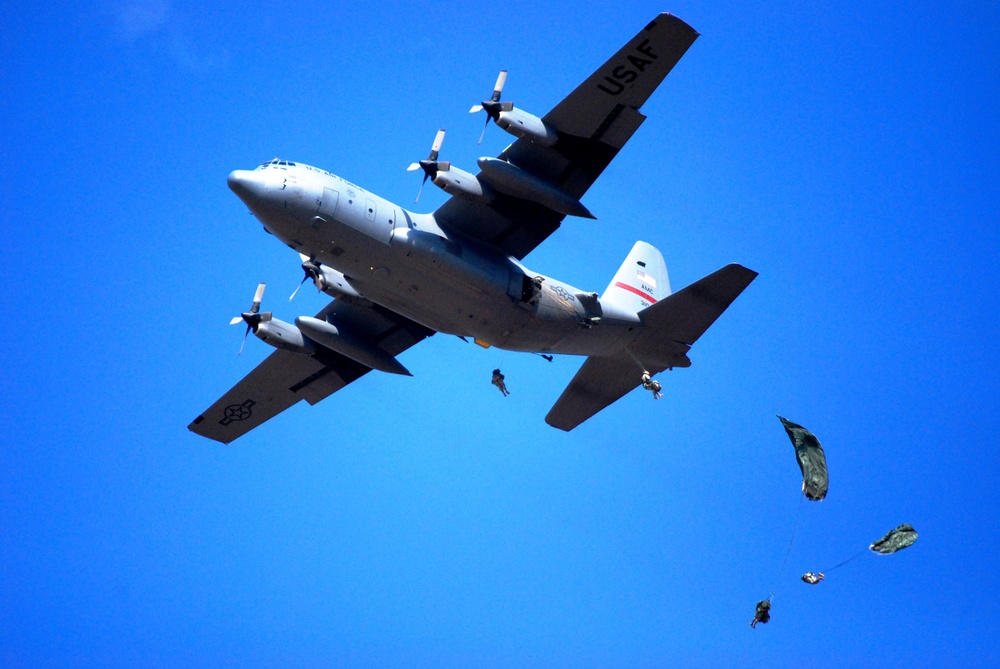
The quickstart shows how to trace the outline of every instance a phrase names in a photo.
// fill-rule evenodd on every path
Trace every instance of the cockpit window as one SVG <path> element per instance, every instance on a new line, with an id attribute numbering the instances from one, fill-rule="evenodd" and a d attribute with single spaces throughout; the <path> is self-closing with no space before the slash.
<path id="1" fill-rule="evenodd" d="M 296 163 L 289 161 L 282 160 L 275 158 L 262 164 L 256 169 L 266 169 L 271 167 L 280 168 L 292 167 L 296 166 Z"/>

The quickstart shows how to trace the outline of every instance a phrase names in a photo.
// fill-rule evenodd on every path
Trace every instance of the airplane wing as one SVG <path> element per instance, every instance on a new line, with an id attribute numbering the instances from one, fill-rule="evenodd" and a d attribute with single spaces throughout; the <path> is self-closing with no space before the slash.
<path id="1" fill-rule="evenodd" d="M 187 427 L 197 434 L 227 444 L 258 426 L 303 399 L 313 405 L 369 372 L 370 368 L 329 349 L 312 356 L 276 350 Z M 361 305 L 341 300 L 335 300 L 315 316 L 323 320 L 329 315 L 339 324 L 350 324 L 352 331 L 362 333 L 394 357 L 435 332 L 394 312 L 371 303 Z"/>
<path id="2" fill-rule="evenodd" d="M 585 193 L 646 118 L 639 109 L 697 38 L 699 34 L 679 18 L 665 13 L 658 16 L 571 93 L 541 119 L 559 133 L 559 140 L 550 148 L 523 138 L 517 139 L 498 156 L 535 176 L 545 179 L 578 199 Z M 520 260 L 559 227 L 564 215 L 532 202 L 499 194 L 491 204 L 453 196 L 433 213 L 439 223 L 466 236 L 496 247 Z"/>

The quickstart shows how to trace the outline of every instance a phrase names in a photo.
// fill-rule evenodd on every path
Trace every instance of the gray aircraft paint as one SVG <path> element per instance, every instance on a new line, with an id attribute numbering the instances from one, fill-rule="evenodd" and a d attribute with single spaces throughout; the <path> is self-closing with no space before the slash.
<path id="1" fill-rule="evenodd" d="M 436 331 L 471 338 L 509 350 L 587 356 L 587 360 L 545 419 L 552 425 L 568 431 L 640 384 L 640 375 L 690 365 L 687 350 L 757 275 L 738 265 L 729 265 L 672 295 L 661 252 L 638 241 L 603 294 L 582 290 L 525 266 L 520 260 L 559 226 L 565 215 L 593 216 L 580 199 L 646 118 L 639 109 L 698 36 L 685 22 L 662 13 L 543 118 L 521 110 L 497 124 L 519 138 L 496 158 L 481 158 L 479 174 L 473 175 L 437 158 L 445 133 L 440 130 L 427 160 L 413 165 L 454 196 L 432 214 L 413 213 L 321 168 L 275 159 L 253 170 L 236 170 L 229 175 L 229 185 L 269 233 L 305 257 L 321 288 L 336 299 L 313 318 L 300 317 L 297 322 L 314 337 L 272 315 L 253 321 L 256 336 L 278 349 L 188 427 L 197 433 L 227 443 L 302 399 L 314 404 L 373 369 L 409 374 L 394 356 Z"/>

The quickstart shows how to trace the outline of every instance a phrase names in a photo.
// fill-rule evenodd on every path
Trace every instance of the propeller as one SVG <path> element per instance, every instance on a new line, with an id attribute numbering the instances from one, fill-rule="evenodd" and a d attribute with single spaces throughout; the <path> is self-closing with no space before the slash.
<path id="1" fill-rule="evenodd" d="M 412 163 L 407 169 L 409 171 L 414 171 L 421 168 L 425 174 L 416 198 L 415 203 L 419 201 L 423 186 L 428 178 L 433 179 L 439 171 L 448 171 L 450 168 L 450 162 L 438 162 L 439 153 L 445 134 L 445 129 L 439 129 L 437 133 L 430 152 L 427 159 Z"/>
<path id="2" fill-rule="evenodd" d="M 251 330 L 256 331 L 261 322 L 269 322 L 272 318 L 272 312 L 259 313 L 260 306 L 265 288 L 266 283 L 260 283 L 257 288 L 250 310 L 234 318 L 230 321 L 230 325 L 235 325 L 242 321 L 248 325 L 238 355 L 242 353 L 247 337 Z"/>
<path id="3" fill-rule="evenodd" d="M 293 292 L 289 298 L 289 302 L 294 298 L 301 287 L 307 280 L 312 279 L 318 290 L 322 290 L 320 283 L 320 279 L 322 275 L 319 262 L 314 259 L 304 255 L 300 254 L 302 261 L 301 267 L 304 272 L 304 277 L 300 283 Z"/>
<path id="4" fill-rule="evenodd" d="M 513 102 L 500 102 L 501 94 L 507 78 L 507 70 L 501 70 L 497 80 L 490 100 L 484 101 L 479 105 L 475 105 L 470 109 L 470 113 L 477 113 L 483 110 L 487 111 L 487 117 L 479 142 L 480 145 L 490 120 L 497 121 L 501 111 L 511 111 L 513 108 Z"/>

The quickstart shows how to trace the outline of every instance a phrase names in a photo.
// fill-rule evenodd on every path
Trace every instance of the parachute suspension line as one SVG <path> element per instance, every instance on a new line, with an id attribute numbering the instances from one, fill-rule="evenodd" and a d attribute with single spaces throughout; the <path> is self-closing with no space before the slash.
<path id="1" fill-rule="evenodd" d="M 652 392 L 654 399 L 659 399 L 662 395 L 662 385 L 657 381 L 652 378 L 652 374 L 648 370 L 627 345 L 624 350 L 625 350 L 641 370 L 640 381 L 642 388 Z"/>
<path id="2" fill-rule="evenodd" d="M 823 570 L 824 573 L 827 573 L 847 564 L 860 556 L 868 551 L 870 549 L 864 548 L 856 554 L 834 566 L 827 569 Z"/>
<path id="3" fill-rule="evenodd" d="M 561 310 L 571 315 L 576 315 L 576 311 L 569 300 L 562 296 L 552 291 L 549 291 L 553 299 L 553 303 Z M 537 283 L 539 292 L 536 294 L 540 296 L 543 290 L 541 287 L 542 283 Z M 542 277 L 536 277 L 539 279 Z"/>
<path id="4" fill-rule="evenodd" d="M 573 317 L 588 327 L 591 325 L 581 318 L 570 301 L 560 295 L 554 295 L 554 303 L 558 306 L 560 310 Z"/>
<path id="5" fill-rule="evenodd" d="M 625 350 L 634 361 L 635 361 L 641 372 L 646 372 L 647 368 L 643 364 L 635 355 L 632 351 L 630 347 L 626 346 Z"/>
<path id="6" fill-rule="evenodd" d="M 776 584 L 780 579 L 788 560 L 797 532 L 797 527 L 801 510 L 805 497 L 804 493 L 800 495 L 799 503 L 793 524 L 793 531 L 788 546 L 778 571 L 775 577 Z M 769 599 L 769 601 L 773 598 L 773 587 Z"/>

